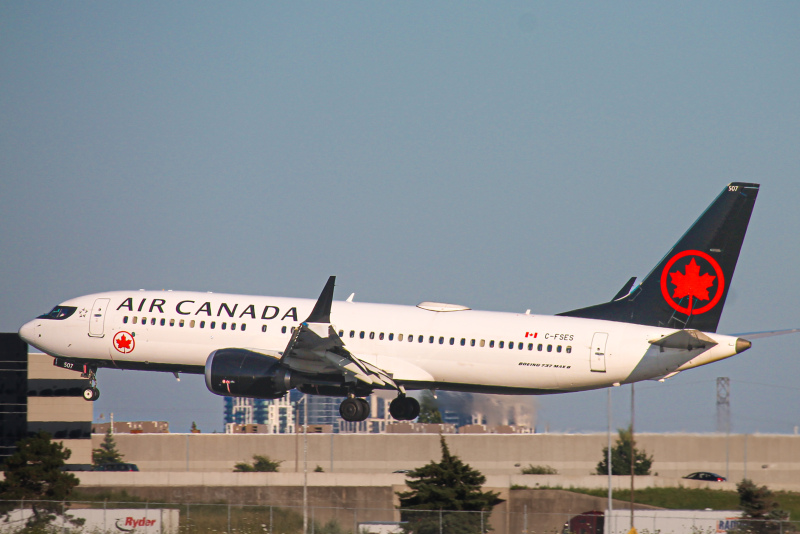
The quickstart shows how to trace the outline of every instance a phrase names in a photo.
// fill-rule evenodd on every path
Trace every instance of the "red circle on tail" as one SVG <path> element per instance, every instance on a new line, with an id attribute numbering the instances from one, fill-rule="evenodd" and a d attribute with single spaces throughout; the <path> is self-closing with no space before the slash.
<path id="1" fill-rule="evenodd" d="M 698 315 L 706 312 L 713 308 L 720 300 L 724 291 L 724 277 L 722 269 L 717 261 L 705 252 L 694 250 L 686 250 L 677 254 L 670 259 L 665 266 L 662 272 L 661 279 L 661 288 L 662 294 L 668 304 L 677 311 L 689 315 Z M 716 275 L 717 289 L 715 294 L 708 304 L 699 308 L 692 309 L 681 306 L 674 300 L 674 296 L 670 296 L 667 285 L 668 283 L 668 275 L 672 273 L 673 277 L 684 275 L 678 271 L 670 273 L 670 270 L 675 262 L 687 256 L 695 256 L 704 260 L 713 268 Z M 709 300 L 702 297 L 701 300 Z M 702 276 L 711 276 L 706 274 Z"/>

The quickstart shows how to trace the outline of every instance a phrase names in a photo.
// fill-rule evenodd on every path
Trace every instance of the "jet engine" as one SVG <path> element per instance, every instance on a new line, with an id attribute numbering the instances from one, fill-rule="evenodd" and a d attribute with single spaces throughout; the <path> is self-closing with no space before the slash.
<path id="1" fill-rule="evenodd" d="M 237 396 L 254 398 L 273 399 L 281 398 L 291 389 L 297 385 L 292 383 L 292 371 L 284 366 L 275 358 L 249 350 L 234 348 L 217 349 L 209 355 L 205 367 L 205 378 L 208 389 L 214 393 L 226 396 Z"/>

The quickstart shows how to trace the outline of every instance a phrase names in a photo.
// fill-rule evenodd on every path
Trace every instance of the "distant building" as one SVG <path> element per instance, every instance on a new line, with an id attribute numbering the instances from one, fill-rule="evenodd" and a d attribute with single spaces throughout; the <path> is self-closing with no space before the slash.
<path id="1" fill-rule="evenodd" d="M 91 464 L 91 437 L 92 403 L 82 399 L 83 389 L 89 385 L 89 380 L 81 377 L 81 373 L 53 366 L 53 357 L 39 353 L 29 353 L 27 344 L 15 333 L 0 333 L 0 414 L 0 463 L 16 451 L 15 443 L 21 439 L 35 434 L 41 430 L 48 432 L 53 438 L 72 451 L 69 462 L 73 464 Z"/>
<path id="2" fill-rule="evenodd" d="M 121 422 L 118 421 L 113 423 L 113 433 L 128 433 L 132 434 L 153 433 L 169 433 L 169 423 L 165 421 L 143 421 Z M 108 431 L 112 424 L 112 423 L 96 423 L 92 425 L 92 433 L 97 434 L 104 434 Z"/>

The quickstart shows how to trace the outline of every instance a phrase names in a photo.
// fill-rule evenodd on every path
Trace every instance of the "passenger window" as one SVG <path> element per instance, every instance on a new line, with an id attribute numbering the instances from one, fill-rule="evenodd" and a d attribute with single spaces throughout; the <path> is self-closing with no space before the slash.
<path id="1" fill-rule="evenodd" d="M 232 323 L 231 326 L 231 330 L 236 330 L 236 323 Z"/>
<path id="2" fill-rule="evenodd" d="M 262 325 L 262 332 L 267 332 L 267 325 Z M 202 326 L 202 323 L 201 324 Z"/>
<path id="3" fill-rule="evenodd" d="M 137 319 L 139 319 L 135 316 L 134 315 L 132 322 L 132 324 L 137 324 Z"/>
<path id="4" fill-rule="evenodd" d="M 475 347 L 476 343 L 476 340 L 475 339 L 471 339 L 470 344 L 471 347 Z"/>
<path id="5" fill-rule="evenodd" d="M 374 332 L 370 332 L 369 337 L 369 339 L 373 340 L 375 338 L 375 334 Z"/>
<path id="6" fill-rule="evenodd" d="M 217 322 L 213 321 L 210 324 L 210 328 L 213 329 L 215 329 L 216 323 Z"/>
<path id="7" fill-rule="evenodd" d="M 440 335 L 439 340 L 439 344 L 443 344 L 444 342 L 444 337 L 441 337 Z"/>
<path id="8" fill-rule="evenodd" d="M 464 338 L 463 337 L 460 341 L 460 345 L 463 346 L 467 345 L 466 344 L 466 339 Z"/>
<path id="9" fill-rule="evenodd" d="M 429 336 L 429 343 L 431 344 L 435 343 L 434 342 L 435 337 L 433 336 Z"/>
<path id="10" fill-rule="evenodd" d="M 563 346 L 559 345 L 557 347 L 557 351 L 559 354 L 562 350 L 562 347 Z"/>
<path id="11" fill-rule="evenodd" d="M 344 336 L 344 332 L 343 330 L 339 330 L 338 335 L 341 338 L 345 337 Z"/>
<path id="12" fill-rule="evenodd" d="M 388 340 L 391 341 L 394 339 L 394 334 L 392 333 L 390 333 L 388 337 Z"/>
<path id="13" fill-rule="evenodd" d="M 500 349 L 503 349 L 504 347 L 504 341 L 500 341 L 498 346 L 499 346 Z"/>
<path id="14" fill-rule="evenodd" d="M 147 321 L 146 317 L 143 317 L 141 320 L 141 324 L 144 325 L 148 324 L 147 323 Z"/>
<path id="15" fill-rule="evenodd" d="M 493 348 L 494 346 L 494 340 L 490 340 L 489 344 L 489 348 Z"/>
<path id="16" fill-rule="evenodd" d="M 355 336 L 355 332 L 356 331 L 352 330 L 351 329 L 349 337 L 352 338 L 356 337 Z"/>
<path id="17" fill-rule="evenodd" d="M 160 322 L 161 327 L 162 326 L 165 326 L 165 320 L 163 317 Z"/>
<path id="18" fill-rule="evenodd" d="M 282 326 L 281 331 L 284 335 L 287 331 L 287 327 L 286 326 Z M 213 326 L 212 327 L 213 329 Z"/>
<path id="19" fill-rule="evenodd" d="M 179 327 L 184 327 L 184 321 L 182 318 L 179 322 Z"/>
<path id="20" fill-rule="evenodd" d="M 384 338 L 384 334 L 382 331 L 379 335 L 379 340 L 383 340 Z"/>
<path id="21" fill-rule="evenodd" d="M 170 319 L 170 325 L 172 328 L 175 324 L 175 319 Z"/>
<path id="22" fill-rule="evenodd" d="M 418 338 L 418 342 L 421 343 L 423 342 L 424 338 L 424 336 L 423 335 L 419 335 Z"/>
<path id="23" fill-rule="evenodd" d="M 480 346 L 482 349 L 485 345 L 485 340 L 481 339 L 480 342 Z"/>
<path id="24" fill-rule="evenodd" d="M 571 346 L 567 346 L 566 349 L 566 353 L 571 353 L 572 348 Z"/>
<path id="25" fill-rule="evenodd" d="M 127 324 L 128 320 L 128 316 L 124 316 L 123 321 L 124 324 Z"/>
<path id="26" fill-rule="evenodd" d="M 518 345 L 518 350 L 522 350 L 523 349 L 523 345 L 525 345 L 521 342 L 519 342 Z"/>
<path id="27" fill-rule="evenodd" d="M 403 341 L 403 334 L 401 333 L 402 334 L 398 334 L 398 341 L 401 342 Z"/>
<path id="28" fill-rule="evenodd" d="M 533 350 L 533 345 L 534 344 L 530 343 L 528 345 L 528 350 L 531 351 Z"/>
<path id="29" fill-rule="evenodd" d="M 552 352 L 552 345 L 548 345 L 547 348 L 547 352 Z"/>
<path id="30" fill-rule="evenodd" d="M 294 326 L 290 328 L 290 332 L 293 333 L 294 333 L 295 329 L 296 331 L 296 326 L 295 328 Z"/>
<path id="31" fill-rule="evenodd" d="M 224 321 L 221 325 L 222 330 L 226 330 L 227 326 L 227 323 L 225 322 Z"/>
<path id="32" fill-rule="evenodd" d="M 246 324 L 244 323 L 243 322 L 240 326 L 240 330 L 243 331 L 245 331 L 246 327 Z"/>
<path id="33" fill-rule="evenodd" d="M 205 327 L 205 321 L 200 321 L 200 327 L 201 329 Z M 265 329 L 267 328 L 265 327 L 264 327 Z"/>
<path id="34" fill-rule="evenodd" d="M 450 345 L 454 345 L 455 339 L 451 337 L 449 341 L 449 343 Z"/>
<path id="35" fill-rule="evenodd" d="M 364 339 L 365 337 L 365 332 L 363 331 L 361 331 L 359 335 L 360 339 Z"/>
<path id="36" fill-rule="evenodd" d="M 542 344 L 538 344 L 537 349 L 538 351 L 542 351 L 543 350 L 543 346 Z"/>

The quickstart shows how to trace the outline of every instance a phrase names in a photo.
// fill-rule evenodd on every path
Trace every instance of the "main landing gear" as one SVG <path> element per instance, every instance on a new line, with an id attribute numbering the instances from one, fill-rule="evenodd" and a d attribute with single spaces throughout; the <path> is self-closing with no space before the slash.
<path id="1" fill-rule="evenodd" d="M 88 367 L 84 367 L 84 371 L 81 375 L 82 378 L 88 378 L 90 381 L 89 386 L 83 390 L 83 396 L 84 400 L 94 402 L 99 398 L 100 392 L 97 387 L 96 370 L 95 368 Z"/>
<path id="2" fill-rule="evenodd" d="M 348 397 L 341 403 L 339 411 L 341 416 L 345 421 L 356 422 L 364 421 L 369 416 L 370 410 L 370 405 L 365 399 L 356 397 Z"/>
<path id="3" fill-rule="evenodd" d="M 339 411 L 341 416 L 345 421 L 356 422 L 364 421 L 369 416 L 370 410 L 370 405 L 365 399 L 352 396 L 347 398 L 341 403 Z M 392 417 L 398 420 L 404 420 L 409 421 L 417 418 L 420 413 L 420 405 L 416 399 L 401 394 L 390 403 L 389 410 Z"/>
<path id="4" fill-rule="evenodd" d="M 406 396 L 401 394 L 392 401 L 389 408 L 390 413 L 396 420 L 412 420 L 417 418 L 420 413 L 420 406 L 418 402 L 415 398 Z"/>

